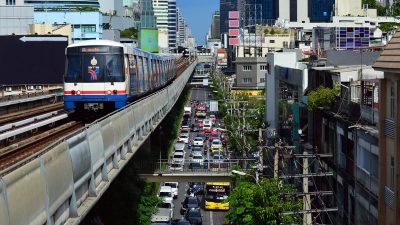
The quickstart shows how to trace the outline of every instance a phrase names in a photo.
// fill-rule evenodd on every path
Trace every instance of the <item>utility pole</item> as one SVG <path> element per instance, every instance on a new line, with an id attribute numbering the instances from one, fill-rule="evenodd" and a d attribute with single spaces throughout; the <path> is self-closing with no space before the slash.
<path id="1" fill-rule="evenodd" d="M 305 194 L 303 197 L 303 210 L 307 211 L 311 209 L 311 201 L 309 193 L 308 195 L 309 189 L 308 176 L 307 176 L 309 173 L 308 154 L 308 152 L 306 148 L 303 153 L 303 154 L 305 157 L 303 159 L 303 175 L 305 175 L 303 178 L 303 193 Z M 303 214 L 303 225 L 308 225 L 312 223 L 311 213 L 307 213 Z"/>

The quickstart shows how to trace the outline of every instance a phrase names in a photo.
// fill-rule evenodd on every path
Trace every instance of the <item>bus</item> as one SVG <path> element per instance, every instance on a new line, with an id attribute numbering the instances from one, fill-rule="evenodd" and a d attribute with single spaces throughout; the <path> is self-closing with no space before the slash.
<path id="1" fill-rule="evenodd" d="M 230 182 L 207 182 L 205 186 L 205 209 L 210 210 L 229 210 L 229 203 L 225 201 L 227 200 L 229 193 L 230 195 Z"/>

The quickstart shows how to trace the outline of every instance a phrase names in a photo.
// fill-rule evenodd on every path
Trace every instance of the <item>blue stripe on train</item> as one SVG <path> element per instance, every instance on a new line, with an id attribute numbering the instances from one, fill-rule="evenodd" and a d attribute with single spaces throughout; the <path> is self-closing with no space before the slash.
<path id="1" fill-rule="evenodd" d="M 128 95 L 125 94 L 121 95 L 64 95 L 64 108 L 67 110 L 71 110 L 76 108 L 75 102 L 94 102 L 92 103 L 101 102 L 115 102 L 115 108 L 118 109 L 124 107 L 127 103 L 127 96 Z"/>

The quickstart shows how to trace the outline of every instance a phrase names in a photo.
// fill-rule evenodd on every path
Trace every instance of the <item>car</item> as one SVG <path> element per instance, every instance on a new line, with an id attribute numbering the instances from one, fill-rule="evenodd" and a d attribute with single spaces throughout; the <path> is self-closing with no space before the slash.
<path id="1" fill-rule="evenodd" d="M 216 122 L 216 116 L 212 114 L 209 116 L 209 117 L 213 124 L 213 126 Z"/>
<path id="2" fill-rule="evenodd" d="M 189 209 L 200 209 L 200 203 L 199 199 L 195 196 L 194 195 L 192 196 L 187 196 L 183 202 L 180 204 L 182 204 L 180 212 L 183 214 Z"/>
<path id="3" fill-rule="evenodd" d="M 211 133 L 212 129 L 212 124 L 211 120 L 203 120 L 203 131 L 206 133 Z"/>
<path id="4" fill-rule="evenodd" d="M 197 110 L 199 111 L 196 111 L 196 117 L 198 117 L 202 118 L 206 117 L 207 113 L 206 115 L 206 111 L 201 110 Z"/>
<path id="5" fill-rule="evenodd" d="M 197 119 L 196 122 L 196 124 L 200 129 L 203 128 L 203 120 L 201 119 Z"/>
<path id="6" fill-rule="evenodd" d="M 194 132 L 199 132 L 200 130 L 200 129 L 196 124 L 192 124 L 191 127 L 191 131 Z"/>
<path id="7" fill-rule="evenodd" d="M 158 212 L 152 215 L 151 218 L 151 225 L 167 225 L 171 224 L 172 219 L 171 214 L 171 213 L 170 209 L 162 208 L 158 208 Z"/>
<path id="8" fill-rule="evenodd" d="M 189 165 L 189 169 L 194 170 L 199 170 L 204 168 L 205 167 L 199 164 L 201 163 L 195 162 L 191 162 Z"/>
<path id="9" fill-rule="evenodd" d="M 172 188 L 168 186 L 162 186 L 161 185 L 160 190 L 157 196 L 163 199 L 165 203 L 166 202 L 172 202 L 173 198 L 173 195 Z"/>
<path id="10" fill-rule="evenodd" d="M 210 140 L 219 139 L 220 139 L 220 135 L 218 131 L 212 131 L 209 137 Z"/>
<path id="11" fill-rule="evenodd" d="M 174 220 L 172 224 L 173 225 L 190 225 L 190 222 L 183 218 L 182 219 Z"/>
<path id="12" fill-rule="evenodd" d="M 202 148 L 197 146 L 198 147 L 193 147 L 192 149 L 191 156 L 195 155 L 196 154 L 202 154 L 203 150 Z"/>
<path id="13" fill-rule="evenodd" d="M 224 162 L 224 158 L 223 155 L 219 154 L 214 154 L 212 159 L 214 163 L 215 162 L 220 163 Z"/>
<path id="14" fill-rule="evenodd" d="M 174 149 L 175 151 L 179 150 L 184 151 L 185 147 L 185 143 L 181 141 L 177 141 L 174 145 Z"/>
<path id="15" fill-rule="evenodd" d="M 190 131 L 190 121 L 188 120 L 184 120 L 181 125 L 181 131 Z"/>
<path id="16" fill-rule="evenodd" d="M 157 204 L 156 208 L 161 209 L 161 208 L 168 209 L 170 210 L 171 218 L 173 218 L 174 204 L 171 202 L 166 202 L 164 201 L 163 203 Z"/>
<path id="17" fill-rule="evenodd" d="M 190 117 L 191 115 L 191 111 L 192 111 L 191 107 L 184 107 L 184 117 Z"/>
<path id="18" fill-rule="evenodd" d="M 174 196 L 175 200 L 178 196 L 179 183 L 177 182 L 166 182 L 165 181 L 164 186 L 169 186 L 171 187 L 174 194 Z"/>
<path id="19" fill-rule="evenodd" d="M 204 144 L 204 139 L 201 137 L 195 137 L 193 141 L 193 145 L 196 146 L 203 146 Z"/>
<path id="20" fill-rule="evenodd" d="M 222 145 L 222 141 L 221 143 L 220 139 L 213 139 L 211 145 L 211 152 L 219 152 L 223 151 Z"/>
<path id="21" fill-rule="evenodd" d="M 188 142 L 189 144 L 189 132 L 181 132 L 179 137 L 179 141 L 181 141 L 187 144 Z"/>
<path id="22" fill-rule="evenodd" d="M 201 164 L 199 165 L 203 165 L 204 158 L 202 154 L 193 154 L 191 158 L 192 158 L 191 161 L 191 162 L 195 162 Z"/>
<path id="23" fill-rule="evenodd" d="M 185 217 L 185 219 L 189 221 L 191 225 L 202 225 L 202 217 L 200 209 L 190 209 L 186 212 Z"/>
<path id="24" fill-rule="evenodd" d="M 185 153 L 183 152 L 177 152 L 175 151 L 172 158 L 173 162 L 176 162 L 183 163 L 185 158 Z"/>
<path id="25" fill-rule="evenodd" d="M 184 169 L 184 164 L 181 162 L 175 162 L 171 163 L 171 164 L 169 168 L 169 170 L 174 171 L 183 171 Z"/>
<path id="26" fill-rule="evenodd" d="M 188 195 L 192 194 L 196 195 L 200 195 L 204 194 L 204 183 L 200 182 L 190 182 L 189 185 L 189 190 L 188 188 L 187 193 Z"/>

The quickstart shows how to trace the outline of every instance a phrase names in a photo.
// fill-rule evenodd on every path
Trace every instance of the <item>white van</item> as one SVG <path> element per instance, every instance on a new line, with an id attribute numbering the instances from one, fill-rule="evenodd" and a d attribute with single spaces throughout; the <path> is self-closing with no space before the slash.
<path id="1" fill-rule="evenodd" d="M 158 212 L 156 214 L 152 215 L 151 220 L 151 224 L 154 225 L 170 225 L 172 222 L 171 210 L 167 208 L 158 208 Z"/>
<path id="2" fill-rule="evenodd" d="M 191 107 L 184 107 L 184 116 L 186 117 L 190 117 L 192 113 L 191 111 Z"/>
<path id="3" fill-rule="evenodd" d="M 204 132 L 206 132 L 210 133 L 212 128 L 212 120 L 208 119 L 204 119 L 206 120 L 203 120 L 203 128 Z"/>

